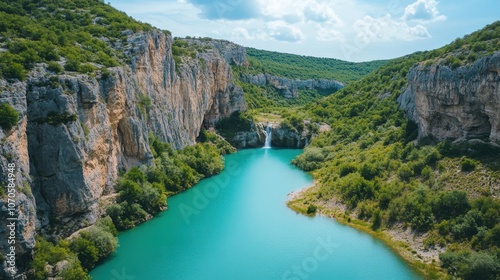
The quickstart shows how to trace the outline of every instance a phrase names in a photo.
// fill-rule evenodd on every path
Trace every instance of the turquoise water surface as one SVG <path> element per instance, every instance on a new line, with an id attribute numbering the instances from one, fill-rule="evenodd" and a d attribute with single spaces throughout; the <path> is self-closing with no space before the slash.
<path id="1" fill-rule="evenodd" d="M 168 202 L 169 209 L 150 221 L 118 235 L 120 246 L 115 254 L 90 272 L 94 280 L 154 280 L 158 279 L 177 280 L 238 280 L 283 279 L 295 280 L 312 279 L 365 279 L 369 280 L 420 279 L 401 259 L 380 242 L 368 235 L 321 216 L 312 218 L 297 214 L 285 206 L 287 193 L 312 185 L 311 176 L 292 166 L 290 162 L 302 150 L 253 149 L 226 156 L 226 168 L 221 174 L 202 181 L 190 190 L 170 198 Z"/>

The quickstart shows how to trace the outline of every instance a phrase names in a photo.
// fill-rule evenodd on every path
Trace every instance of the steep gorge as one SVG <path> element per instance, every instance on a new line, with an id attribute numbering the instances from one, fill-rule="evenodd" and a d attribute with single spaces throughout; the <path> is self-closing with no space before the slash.
<path id="1" fill-rule="evenodd" d="M 45 65 L 40 64 L 25 82 L 1 81 L 2 94 L 0 101 L 10 103 L 20 114 L 20 123 L 10 130 L 0 130 L 2 141 L 0 159 L 0 180 L 6 181 L 8 163 L 15 163 L 18 192 L 15 199 L 19 205 L 17 235 L 17 267 L 23 272 L 29 263 L 34 245 L 35 231 L 56 238 L 64 237 L 79 229 L 95 222 L 99 214 L 99 201 L 102 196 L 111 193 L 119 172 L 136 165 L 150 163 L 152 156 L 147 138 L 150 133 L 178 149 L 194 143 L 203 126 L 208 127 L 237 111 L 246 109 L 243 91 L 233 83 L 229 64 L 224 57 L 234 63 L 243 63 L 247 56 L 234 57 L 212 48 L 199 52 L 195 58 L 182 57 L 182 62 L 176 65 L 172 52 L 172 38 L 158 30 L 129 35 L 124 51 L 130 59 L 130 65 L 108 68 L 108 72 L 95 77 L 72 73 L 54 75 L 47 71 Z M 2 218 L 0 235 L 6 235 L 6 220 Z M 2 200 L 1 215 L 7 217 L 6 202 Z M 1 241 L 2 252 L 7 252 L 8 243 Z"/>

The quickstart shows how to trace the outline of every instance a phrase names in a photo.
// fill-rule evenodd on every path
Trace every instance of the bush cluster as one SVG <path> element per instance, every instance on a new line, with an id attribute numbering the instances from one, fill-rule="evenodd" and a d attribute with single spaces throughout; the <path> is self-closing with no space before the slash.
<path id="1" fill-rule="evenodd" d="M 62 240 L 55 244 L 46 240 L 41 237 L 37 237 L 33 260 L 31 264 L 30 279 L 44 280 L 51 276 L 59 277 L 66 280 L 79 280 L 90 279 L 87 273 L 91 269 L 100 261 L 104 259 L 116 249 L 117 245 L 117 232 L 110 218 L 106 217 L 98 220 L 96 224 L 89 228 L 80 232 L 79 236 L 72 240 Z M 54 275 L 50 275 L 46 268 L 46 264 L 53 266 L 62 261 L 69 261 L 63 270 Z"/>
<path id="2" fill-rule="evenodd" d="M 107 208 L 107 213 L 112 219 L 117 228 L 121 230 L 133 227 L 139 223 L 143 222 L 151 216 L 156 214 L 166 207 L 167 195 L 179 192 L 192 186 L 202 179 L 219 173 L 223 167 L 223 160 L 217 147 L 211 143 L 201 143 L 176 151 L 169 144 L 161 142 L 158 138 L 150 135 L 150 145 L 155 159 L 152 166 L 133 167 L 119 179 L 115 188 L 119 193 L 118 203 Z"/>
<path id="3" fill-rule="evenodd" d="M 19 119 L 19 114 L 11 105 L 7 103 L 4 103 L 0 104 L 0 127 L 4 129 L 9 130 L 18 123 Z"/>

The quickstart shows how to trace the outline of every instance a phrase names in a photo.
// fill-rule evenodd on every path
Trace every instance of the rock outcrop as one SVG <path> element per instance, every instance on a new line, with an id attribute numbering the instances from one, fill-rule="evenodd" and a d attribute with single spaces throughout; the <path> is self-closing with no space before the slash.
<path id="1" fill-rule="evenodd" d="M 232 65 L 243 66 L 247 66 L 249 63 L 246 56 L 246 52 L 245 48 L 241 46 L 225 40 L 216 40 L 209 38 L 201 38 L 197 39 L 193 38 L 184 38 L 183 40 L 187 41 L 189 45 L 195 47 L 200 46 L 204 48 L 212 48 L 216 50 L 224 59 L 228 64 Z"/>
<path id="2" fill-rule="evenodd" d="M 256 148 L 263 147 L 265 142 L 265 137 L 266 137 L 264 133 L 265 129 L 261 123 L 252 123 L 251 128 L 246 131 L 239 131 L 225 139 L 232 145 L 237 148 Z"/>
<path id="3" fill-rule="evenodd" d="M 344 87 L 343 83 L 333 80 L 322 79 L 312 80 L 313 79 L 306 80 L 292 79 L 275 76 L 269 74 L 259 73 L 261 74 L 253 75 L 243 74 L 241 78 L 243 82 L 250 83 L 259 86 L 269 86 L 277 90 L 284 98 L 297 98 L 299 94 L 299 90 L 316 90 L 321 93 L 328 94 L 336 92 Z"/>
<path id="4" fill-rule="evenodd" d="M 310 141 L 312 136 L 308 129 L 300 131 L 296 130 L 298 129 L 286 127 L 281 125 L 276 125 L 278 126 L 273 127 L 272 132 L 271 146 L 274 147 L 300 148 L 303 148 L 308 145 Z"/>
<path id="5" fill-rule="evenodd" d="M 0 157 L 0 181 L 5 182 L 8 163 L 15 163 L 17 183 L 19 190 L 16 197 L 18 222 L 17 231 L 17 266 L 22 273 L 31 258 L 34 242 L 35 229 L 49 237 L 65 237 L 75 230 L 95 222 L 99 214 L 98 204 L 101 196 L 111 192 L 119 171 L 136 165 L 149 163 L 152 157 L 147 136 L 151 133 L 178 149 L 193 144 L 203 126 L 208 127 L 236 111 L 245 110 L 246 106 L 242 90 L 234 84 L 229 63 L 244 63 L 246 57 L 244 48 L 222 44 L 220 48 L 215 47 L 197 51 L 195 57 L 181 57 L 181 63 L 176 65 L 172 52 L 172 38 L 159 30 L 146 33 L 131 34 L 123 51 L 130 60 L 129 65 L 110 68 L 96 77 L 71 73 L 56 76 L 46 72 L 44 65 L 37 65 L 26 82 L 12 82 L 0 81 L 0 103 L 9 102 L 20 114 L 20 122 L 9 131 L 0 129 L 0 137 L 2 141 Z M 0 229 L 2 253 L 7 251 L 5 219 L 7 215 L 6 199 L 2 198 L 0 202 Z M 8 276 L 2 271 L 7 267 L 4 261 L 0 278 L 4 279 Z"/>
<path id="6" fill-rule="evenodd" d="M 404 92 L 398 99 L 399 104 L 407 113 L 410 119 L 414 120 L 418 125 L 419 138 L 431 136 L 441 139 L 449 139 L 465 140 L 478 139 L 494 144 L 500 144 L 500 51 L 492 55 L 481 58 L 471 65 L 452 69 L 445 65 L 435 65 L 427 66 L 420 64 L 413 68 L 408 75 L 408 86 Z"/>
<path id="7" fill-rule="evenodd" d="M 271 147 L 290 148 L 303 148 L 309 144 L 312 138 L 316 137 L 319 132 L 329 131 L 330 127 L 325 124 L 310 123 L 309 121 L 305 121 L 304 129 L 300 131 L 293 127 L 285 125 L 280 122 L 260 122 L 252 124 L 251 129 L 247 131 L 238 131 L 235 135 L 228 137 L 228 141 L 234 146 L 240 148 L 256 148 L 264 146 L 266 137 L 266 129 L 269 125 L 271 132 Z M 315 127 L 315 131 L 311 131 L 310 127 Z"/>

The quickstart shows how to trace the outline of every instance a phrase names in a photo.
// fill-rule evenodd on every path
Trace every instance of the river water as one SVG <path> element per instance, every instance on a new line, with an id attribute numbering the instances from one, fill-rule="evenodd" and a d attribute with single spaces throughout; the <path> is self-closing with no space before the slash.
<path id="1" fill-rule="evenodd" d="M 311 218 L 298 214 L 286 207 L 287 193 L 312 185 L 312 177 L 289 164 L 302 150 L 266 149 L 250 149 L 226 156 L 226 167 L 221 174 L 204 180 L 189 190 L 170 198 L 168 202 L 169 209 L 161 213 L 152 220 L 119 235 L 119 249 L 109 259 L 90 272 L 93 280 L 160 280 L 237 280 L 282 279 L 294 280 L 313 279 L 325 280 L 336 279 L 344 280 L 355 279 L 379 280 L 421 279 L 399 257 L 379 241 L 368 235 L 324 217 L 319 216 Z"/>

